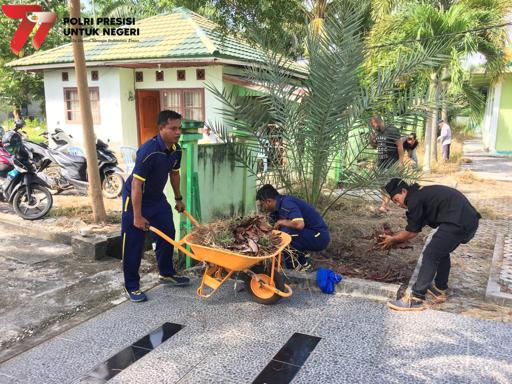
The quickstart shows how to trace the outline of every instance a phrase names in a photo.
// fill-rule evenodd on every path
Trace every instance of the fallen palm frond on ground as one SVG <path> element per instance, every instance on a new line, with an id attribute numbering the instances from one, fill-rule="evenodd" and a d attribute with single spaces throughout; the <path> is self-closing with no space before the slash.
<path id="1" fill-rule="evenodd" d="M 197 244 L 213 248 L 219 248 L 250 256 L 262 256 L 274 253 L 278 248 L 280 244 L 280 238 L 272 235 L 272 228 L 263 215 L 253 215 L 245 217 L 236 217 L 228 219 L 215 221 L 209 224 L 203 225 L 194 232 L 193 241 Z"/>
<path id="2" fill-rule="evenodd" d="M 375 230 L 371 236 L 362 237 L 367 240 L 373 240 L 369 245 L 368 253 L 371 254 L 374 250 L 382 248 L 380 244 L 384 237 L 385 236 L 392 236 L 396 234 L 393 232 L 389 223 L 384 223 L 382 226 L 382 230 Z M 413 249 L 413 248 L 408 241 L 401 243 L 396 243 L 391 246 L 390 249 L 394 248 L 405 249 Z"/>

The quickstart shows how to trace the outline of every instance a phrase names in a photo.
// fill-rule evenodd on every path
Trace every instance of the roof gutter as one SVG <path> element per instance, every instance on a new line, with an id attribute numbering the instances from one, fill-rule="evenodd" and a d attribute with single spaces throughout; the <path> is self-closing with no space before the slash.
<path id="1" fill-rule="evenodd" d="M 153 59 L 144 59 L 143 63 L 141 59 L 106 61 L 91 61 L 86 63 L 86 67 L 113 67 L 126 65 L 143 64 L 146 66 L 149 64 L 154 64 L 155 66 L 159 64 L 190 63 L 201 65 L 209 65 L 213 64 L 220 65 L 229 65 L 245 67 L 252 66 L 265 67 L 265 64 L 247 62 L 233 59 L 212 57 L 204 57 L 202 58 L 177 58 L 161 59 L 157 58 Z M 12 66 L 13 69 L 23 71 L 39 71 L 53 69 L 74 68 L 74 63 L 68 63 L 43 64 L 27 65 L 20 65 Z M 297 78 L 304 78 L 307 76 L 290 68 L 289 69 Z"/>

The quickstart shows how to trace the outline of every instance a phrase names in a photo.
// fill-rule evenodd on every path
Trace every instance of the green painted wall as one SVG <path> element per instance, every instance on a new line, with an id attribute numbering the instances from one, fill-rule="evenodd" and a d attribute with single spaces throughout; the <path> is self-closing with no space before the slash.
<path id="1" fill-rule="evenodd" d="M 209 145 L 198 145 L 198 155 L 197 166 L 198 180 L 200 195 L 201 216 L 202 222 L 207 222 L 215 218 L 237 214 L 245 215 L 255 210 L 256 206 L 255 198 L 256 194 L 256 180 L 249 173 L 246 169 L 237 165 L 233 156 L 223 144 L 215 144 Z"/>
<path id="2" fill-rule="evenodd" d="M 500 110 L 496 138 L 496 151 L 506 153 L 512 151 L 512 76 L 509 75 L 505 77 L 503 83 L 500 104 Z"/>

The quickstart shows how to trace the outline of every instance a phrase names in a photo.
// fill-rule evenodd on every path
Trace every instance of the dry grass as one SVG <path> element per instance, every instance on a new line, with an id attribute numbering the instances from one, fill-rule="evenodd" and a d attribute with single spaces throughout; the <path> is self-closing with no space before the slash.
<path id="1" fill-rule="evenodd" d="M 502 218 L 503 215 L 497 212 L 492 208 L 488 206 L 486 206 L 480 203 L 475 203 L 475 207 L 482 217 L 482 219 L 494 220 Z"/>
<path id="2" fill-rule="evenodd" d="M 82 205 L 83 206 L 65 207 L 55 207 L 49 212 L 48 217 L 59 217 L 76 218 L 80 218 L 84 222 L 88 224 L 92 224 L 94 222 L 93 217 L 93 212 L 91 207 Z M 111 211 L 107 213 L 107 224 L 121 224 L 121 216 L 119 212 Z"/>
<path id="3" fill-rule="evenodd" d="M 476 176 L 474 172 L 470 170 L 465 170 L 461 172 L 460 172 L 455 175 L 455 177 L 458 183 L 467 184 L 472 184 L 476 182 L 482 182 L 483 180 L 477 176 Z"/>
<path id="4" fill-rule="evenodd" d="M 450 160 L 447 162 L 443 162 L 441 155 L 441 147 L 438 143 L 437 150 L 437 161 L 431 165 L 431 169 L 432 173 L 443 174 L 456 173 L 459 169 L 460 162 L 464 162 L 462 155 L 463 153 L 463 139 L 458 136 L 453 138 L 452 137 L 452 141 L 450 151 Z M 418 160 L 420 165 L 423 165 L 424 159 L 424 141 L 418 147 L 417 152 Z"/>

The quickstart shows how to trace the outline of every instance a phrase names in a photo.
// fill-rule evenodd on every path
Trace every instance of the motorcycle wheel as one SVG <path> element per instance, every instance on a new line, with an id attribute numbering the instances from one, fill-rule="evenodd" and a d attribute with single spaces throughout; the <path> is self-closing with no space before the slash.
<path id="1" fill-rule="evenodd" d="M 121 195 L 124 182 L 123 178 L 120 174 L 116 173 L 108 173 L 105 177 L 102 183 L 102 193 L 105 198 L 114 199 Z"/>
<path id="2" fill-rule="evenodd" d="M 20 188 L 16 193 L 13 199 L 13 206 L 16 213 L 25 220 L 33 220 L 40 219 L 48 213 L 52 206 L 53 202 L 53 198 L 49 190 L 45 187 L 34 183 L 31 187 L 32 192 L 30 198 L 27 196 L 27 192 L 25 187 Z"/>

